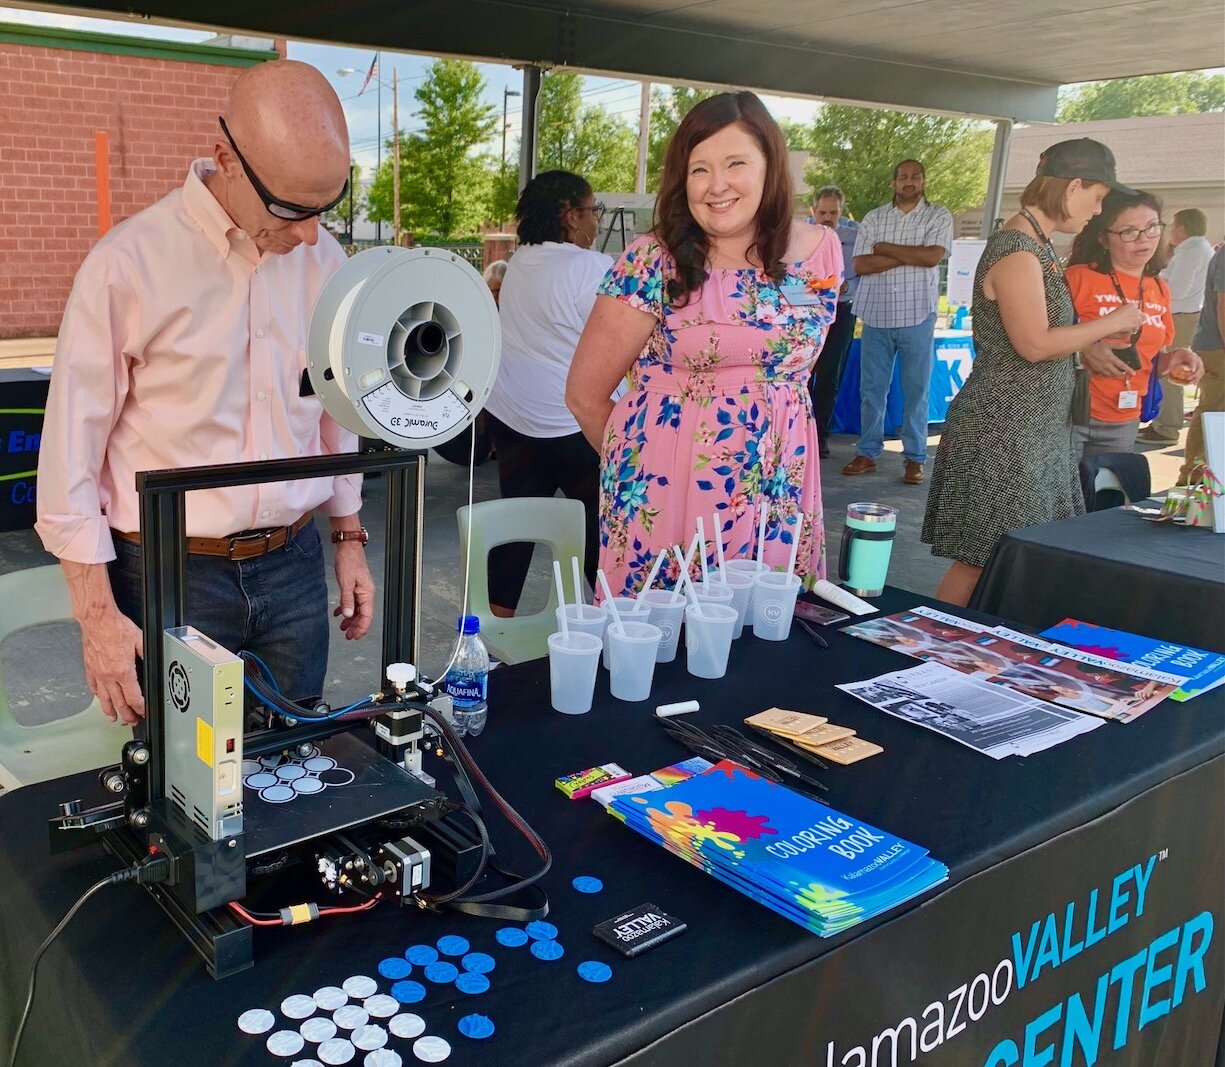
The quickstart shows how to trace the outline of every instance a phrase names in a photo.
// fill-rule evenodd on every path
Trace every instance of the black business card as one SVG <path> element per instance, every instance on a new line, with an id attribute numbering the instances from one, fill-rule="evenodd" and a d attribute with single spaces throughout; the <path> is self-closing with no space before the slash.
<path id="1" fill-rule="evenodd" d="M 666 913 L 654 904 L 646 903 L 596 925 L 593 931 L 594 935 L 628 957 L 634 957 L 685 931 L 687 927 L 685 923 Z"/>

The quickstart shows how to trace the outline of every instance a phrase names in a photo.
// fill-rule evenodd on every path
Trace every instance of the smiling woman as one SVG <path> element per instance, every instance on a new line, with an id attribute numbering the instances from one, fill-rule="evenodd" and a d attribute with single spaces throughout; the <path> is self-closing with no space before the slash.
<path id="1" fill-rule="evenodd" d="M 806 384 L 834 315 L 843 269 L 841 244 L 828 228 L 793 222 L 791 185 L 783 134 L 757 97 L 748 92 L 719 94 L 696 105 L 680 123 L 667 150 L 654 230 L 631 244 L 606 276 L 569 373 L 566 400 L 588 440 L 601 452 L 600 560 L 615 594 L 636 594 L 660 552 L 692 538 L 698 519 L 711 523 L 727 558 L 758 555 L 758 519 L 765 518 L 764 561 L 775 569 L 795 560 L 796 571 L 809 585 L 825 572 L 817 438 Z M 631 388 L 614 406 L 608 396 L 628 371 Z M 679 565 L 670 557 L 662 572 L 666 584 L 679 578 Z M 719 553 L 712 545 L 706 554 L 712 566 Z"/>

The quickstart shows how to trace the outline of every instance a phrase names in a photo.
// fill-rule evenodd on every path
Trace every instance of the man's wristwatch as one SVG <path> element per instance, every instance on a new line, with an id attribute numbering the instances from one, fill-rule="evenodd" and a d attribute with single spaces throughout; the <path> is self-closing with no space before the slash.
<path id="1" fill-rule="evenodd" d="M 355 541 L 364 546 L 368 543 L 369 539 L 368 531 L 363 527 L 353 530 L 336 530 L 332 532 L 331 537 L 332 543 L 337 544 L 347 541 Z"/>

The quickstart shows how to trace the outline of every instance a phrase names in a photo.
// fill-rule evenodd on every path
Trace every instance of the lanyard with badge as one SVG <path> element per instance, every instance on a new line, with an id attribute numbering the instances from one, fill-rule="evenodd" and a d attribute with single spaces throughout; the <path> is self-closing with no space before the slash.
<path id="1" fill-rule="evenodd" d="M 1134 370 L 1140 370 L 1143 363 L 1136 347 L 1142 334 L 1144 323 L 1142 318 L 1140 324 L 1131 335 L 1127 348 L 1112 350 L 1117 357 Z M 1124 389 L 1120 391 L 1117 406 L 1120 411 L 1133 411 L 1139 408 L 1139 392 L 1131 388 L 1131 375 L 1126 375 L 1124 381 Z M 1128 301 L 1113 267 L 1110 272 L 1111 281 L 1122 304 L 1126 305 Z M 1144 306 L 1144 279 L 1142 275 L 1138 283 L 1138 301 L 1142 314 Z"/>

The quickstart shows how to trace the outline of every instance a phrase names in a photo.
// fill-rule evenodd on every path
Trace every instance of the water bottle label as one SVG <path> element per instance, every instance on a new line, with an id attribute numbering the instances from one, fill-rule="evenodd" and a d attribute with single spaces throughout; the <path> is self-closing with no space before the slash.
<path id="1" fill-rule="evenodd" d="M 470 707 L 478 704 L 486 700 L 486 686 L 487 680 L 484 675 L 465 675 L 461 676 L 449 675 L 445 681 L 445 690 L 452 698 L 454 704 L 458 707 Z"/>

